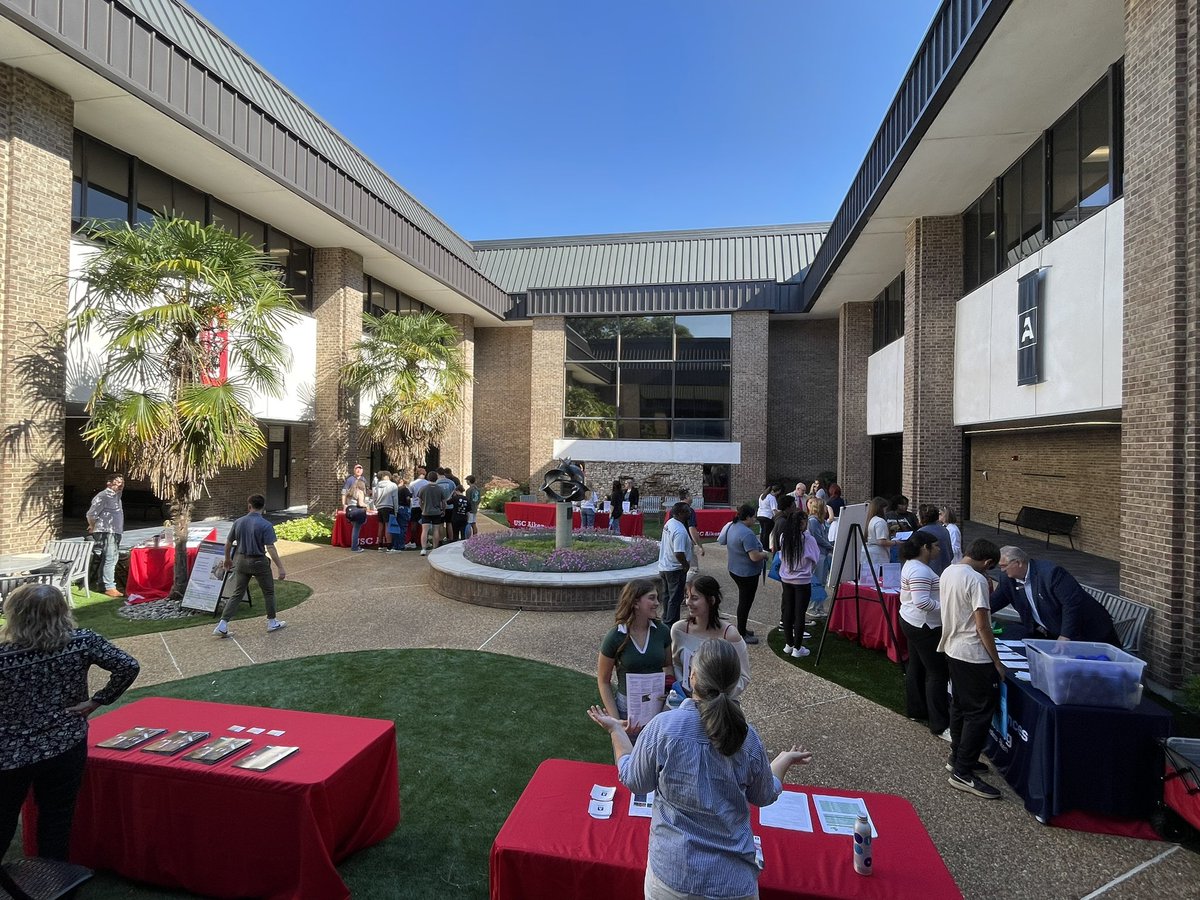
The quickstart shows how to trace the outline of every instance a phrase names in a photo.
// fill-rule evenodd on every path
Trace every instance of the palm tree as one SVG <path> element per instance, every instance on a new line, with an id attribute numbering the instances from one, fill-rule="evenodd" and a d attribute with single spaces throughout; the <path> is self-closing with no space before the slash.
<path id="1" fill-rule="evenodd" d="M 389 459 L 405 462 L 423 459 L 429 445 L 438 440 L 463 402 L 461 389 L 470 379 L 457 344 L 462 336 L 441 315 L 431 312 L 401 315 L 388 312 L 378 318 L 364 313 L 364 336 L 351 347 L 351 359 L 341 368 L 343 383 L 373 403 L 371 414 L 362 432 L 362 441 L 380 443 Z"/>
<path id="2" fill-rule="evenodd" d="M 92 222 L 86 232 L 101 245 L 74 279 L 82 292 L 69 317 L 67 331 L 74 340 L 100 339 L 98 378 L 87 406 L 90 419 L 81 434 L 104 466 L 125 468 L 132 479 L 148 479 L 156 496 L 171 503 L 176 539 L 173 598 L 182 597 L 187 581 L 186 541 L 193 510 L 205 482 L 227 468 L 248 468 L 266 449 L 263 432 L 249 406 L 253 392 L 279 396 L 289 356 L 281 331 L 297 318 L 297 308 L 269 255 L 218 226 L 158 217 L 136 227 Z"/>

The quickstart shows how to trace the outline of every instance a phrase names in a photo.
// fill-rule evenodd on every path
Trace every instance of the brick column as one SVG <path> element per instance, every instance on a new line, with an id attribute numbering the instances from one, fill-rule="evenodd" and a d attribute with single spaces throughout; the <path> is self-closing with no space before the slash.
<path id="1" fill-rule="evenodd" d="M 68 273 L 72 184 L 73 103 L 68 96 L 18 70 L 0 65 L 0 242 L 0 407 L 5 429 L 0 444 L 0 553 L 37 550 L 60 532 L 64 481 L 65 395 L 64 354 L 54 332 L 64 324 L 68 302 L 58 281 Z"/>
<path id="2" fill-rule="evenodd" d="M 768 378 L 765 362 L 768 358 L 769 313 L 765 311 L 735 312 L 731 318 L 731 345 L 733 352 L 731 367 L 731 421 L 732 439 L 741 443 L 741 464 L 730 466 L 730 499 L 735 506 L 743 502 L 756 502 L 767 477 L 767 450 L 769 409 Z"/>
<path id="3" fill-rule="evenodd" d="M 953 380 L 956 303 L 963 296 L 963 236 L 961 216 L 916 218 L 906 230 L 904 387 L 905 391 L 902 473 L 903 489 L 915 509 L 919 504 L 947 504 L 956 509 L 962 509 L 962 432 L 953 424 Z"/>
<path id="4" fill-rule="evenodd" d="M 565 390 L 565 321 L 563 316 L 534 317 L 532 327 L 530 391 L 529 467 L 530 492 L 539 495 L 544 474 L 552 466 L 554 441 L 562 437 Z"/>
<path id="5" fill-rule="evenodd" d="M 531 327 L 504 327 L 500 328 L 480 328 L 475 331 L 475 360 L 477 379 L 474 393 L 473 440 L 475 472 L 481 488 L 493 475 L 519 481 L 527 477 L 531 470 L 529 442 L 521 437 L 531 433 Z"/>
<path id="6" fill-rule="evenodd" d="M 837 470 L 838 482 L 848 503 L 857 503 L 870 499 L 872 492 L 872 443 L 867 431 L 867 362 L 873 346 L 873 315 L 871 302 L 845 303 L 840 307 L 838 341 Z"/>
<path id="7" fill-rule="evenodd" d="M 1198 350 L 1200 234 L 1197 159 L 1197 51 L 1199 26 L 1196 3 L 1186 0 L 1126 0 L 1125 190 L 1122 423 L 1121 442 L 1121 594 L 1153 607 L 1142 645 L 1152 679 L 1173 688 L 1200 671 L 1200 587 L 1197 420 L 1200 409 L 1200 354 Z"/>
<path id="8" fill-rule="evenodd" d="M 475 337 L 473 317 L 461 313 L 443 316 L 460 334 L 457 344 L 470 379 L 461 390 L 462 405 L 438 442 L 441 465 L 450 467 L 455 474 L 461 478 L 472 473 L 474 464 L 473 441 Z"/>
<path id="9" fill-rule="evenodd" d="M 340 504 L 340 488 L 354 462 L 360 459 L 358 397 L 342 387 L 338 371 L 348 358 L 349 349 L 362 335 L 361 321 L 364 283 L 362 258 L 352 251 L 340 248 L 321 248 L 314 251 L 314 276 L 313 309 L 317 324 L 317 354 L 315 370 L 314 420 L 309 431 L 310 440 L 307 466 L 308 502 L 310 513 L 330 514 Z"/>

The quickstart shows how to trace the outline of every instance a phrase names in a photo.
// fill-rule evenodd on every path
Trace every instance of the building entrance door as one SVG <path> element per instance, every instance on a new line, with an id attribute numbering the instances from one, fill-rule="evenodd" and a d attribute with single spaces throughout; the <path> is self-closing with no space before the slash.
<path id="1" fill-rule="evenodd" d="M 265 493 L 267 510 L 281 510 L 288 508 L 288 479 L 290 455 L 290 428 L 286 426 L 269 425 L 267 429 L 267 481 Z"/>

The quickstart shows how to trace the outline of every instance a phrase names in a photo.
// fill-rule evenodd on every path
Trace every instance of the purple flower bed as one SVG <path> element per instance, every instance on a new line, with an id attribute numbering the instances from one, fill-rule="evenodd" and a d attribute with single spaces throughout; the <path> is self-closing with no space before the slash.
<path id="1" fill-rule="evenodd" d="M 570 548 L 554 549 L 554 530 L 542 528 L 513 530 L 473 535 L 464 545 L 464 557 L 472 562 L 500 569 L 534 572 L 592 572 L 641 567 L 657 560 L 659 553 L 659 542 L 642 538 L 616 539 L 609 532 L 592 529 L 574 532 L 574 545 Z M 546 542 L 546 549 L 532 549 L 528 544 Z"/>

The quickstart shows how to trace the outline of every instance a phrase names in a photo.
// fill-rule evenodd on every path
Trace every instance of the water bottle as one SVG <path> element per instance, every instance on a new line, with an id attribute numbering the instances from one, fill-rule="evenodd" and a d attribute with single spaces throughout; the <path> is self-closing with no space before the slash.
<path id="1" fill-rule="evenodd" d="M 853 847 L 854 855 L 853 860 L 855 871 L 861 875 L 869 875 L 873 874 L 872 861 L 872 827 L 866 816 L 858 815 L 853 833 L 854 843 Z"/>

